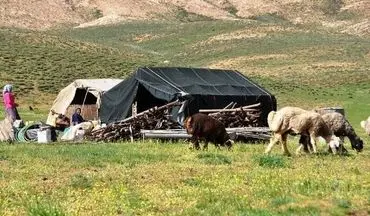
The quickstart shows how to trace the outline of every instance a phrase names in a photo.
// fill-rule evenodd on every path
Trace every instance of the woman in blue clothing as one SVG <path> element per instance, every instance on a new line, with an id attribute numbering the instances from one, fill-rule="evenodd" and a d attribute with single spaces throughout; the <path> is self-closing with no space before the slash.
<path id="1" fill-rule="evenodd" d="M 78 108 L 74 111 L 76 112 L 72 115 L 72 125 L 76 125 L 81 123 L 85 121 L 84 120 L 82 116 L 81 115 L 81 110 L 82 109 Z"/>

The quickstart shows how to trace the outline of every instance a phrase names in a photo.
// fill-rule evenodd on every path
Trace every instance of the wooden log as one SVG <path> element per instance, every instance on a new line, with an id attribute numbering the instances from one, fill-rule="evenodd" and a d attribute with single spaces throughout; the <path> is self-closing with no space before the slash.
<path id="1" fill-rule="evenodd" d="M 123 120 L 119 121 L 119 123 L 124 123 L 129 121 L 140 117 L 149 113 L 151 113 L 155 111 L 160 111 L 174 106 L 178 106 L 182 104 L 180 101 L 176 100 L 176 101 L 169 103 L 160 107 L 154 107 L 137 114 L 136 116 L 132 116 Z"/>

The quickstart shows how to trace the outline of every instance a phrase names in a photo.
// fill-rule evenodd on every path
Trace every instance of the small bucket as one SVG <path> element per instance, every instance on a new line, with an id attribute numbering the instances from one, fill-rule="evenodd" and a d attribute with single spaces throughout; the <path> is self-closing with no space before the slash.
<path id="1" fill-rule="evenodd" d="M 52 141 L 51 138 L 51 132 L 50 128 L 43 128 L 41 126 L 39 131 L 37 131 L 37 139 L 38 143 L 50 143 Z"/>

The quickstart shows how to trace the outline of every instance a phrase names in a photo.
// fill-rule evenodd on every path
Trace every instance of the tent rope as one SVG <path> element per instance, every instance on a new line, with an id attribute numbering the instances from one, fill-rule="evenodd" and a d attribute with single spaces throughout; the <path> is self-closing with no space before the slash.
<path id="1" fill-rule="evenodd" d="M 219 94 L 223 94 L 213 85 L 212 85 L 208 82 L 199 76 L 199 75 L 192 67 L 191 69 L 197 77 L 206 83 L 210 86 L 214 88 Z"/>
<path id="2" fill-rule="evenodd" d="M 176 89 L 180 92 L 184 92 L 184 90 L 182 90 L 176 86 L 172 83 L 162 77 L 152 70 L 150 68 L 146 67 L 146 69 L 147 69 L 153 73 L 161 79 Z"/>
<path id="3" fill-rule="evenodd" d="M 246 79 L 243 75 L 239 74 L 241 73 L 237 71 L 233 71 L 235 72 L 241 77 L 246 80 L 248 81 L 260 90 L 268 95 L 272 101 L 272 95 L 270 93 L 263 89 L 255 83 L 253 81 Z"/>

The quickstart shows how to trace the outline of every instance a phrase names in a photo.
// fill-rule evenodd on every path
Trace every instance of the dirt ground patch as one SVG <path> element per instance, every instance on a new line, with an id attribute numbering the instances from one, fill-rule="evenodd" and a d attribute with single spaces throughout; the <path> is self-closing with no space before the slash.
<path id="1" fill-rule="evenodd" d="M 143 35 L 138 35 L 133 38 L 133 41 L 137 42 L 138 43 L 139 43 L 155 39 L 160 38 L 160 36 L 159 35 L 145 34 L 141 34 Z"/>
<path id="2" fill-rule="evenodd" d="M 283 66 L 279 65 L 276 66 L 266 67 L 265 64 L 261 63 L 256 64 L 256 61 L 260 62 L 267 61 L 265 62 L 278 61 L 288 61 L 295 58 L 295 55 L 279 54 L 272 54 L 268 55 L 244 56 L 233 58 L 227 59 L 220 61 L 215 62 L 207 66 L 213 68 L 230 68 L 242 71 L 249 75 L 265 76 L 267 77 L 286 78 L 296 76 L 305 76 L 307 75 L 311 77 L 325 73 L 329 70 L 342 69 L 353 70 L 359 67 L 357 63 L 348 62 L 326 61 L 310 63 L 310 62 L 305 63 L 283 64 Z"/>
<path id="3" fill-rule="evenodd" d="M 209 45 L 217 42 L 221 42 L 235 40 L 239 40 L 251 38 L 262 38 L 268 36 L 268 34 L 272 33 L 283 32 L 299 32 L 304 31 L 293 27 L 275 26 L 265 25 L 267 26 L 257 26 L 252 28 L 248 27 L 248 28 L 235 31 L 223 34 L 216 35 L 209 38 L 194 45 L 194 47 Z"/>
<path id="4" fill-rule="evenodd" d="M 140 1 L 132 0 L 67 0 L 63 1 L 51 0 L 33 0 L 25 1 L 19 0 L 7 1 L 0 1 L 0 26 L 11 26 L 36 29 L 43 29 L 63 25 L 71 25 L 84 27 L 113 24 L 128 20 L 169 19 L 176 19 L 179 13 L 200 15 L 214 19 L 220 19 L 229 20 L 249 18 L 261 15 L 273 14 L 296 23 L 311 23 L 320 21 L 324 21 L 328 26 L 332 18 L 324 16 L 320 8 L 320 1 L 308 0 L 310 1 L 294 0 L 253 0 L 249 1 L 229 0 L 214 1 L 194 0 L 144 0 Z M 343 5 L 340 11 L 349 11 L 364 18 L 369 18 L 369 13 L 370 7 L 368 1 L 352 0 L 345 0 Z M 366 31 L 361 30 L 362 33 L 368 33 L 368 24 L 361 22 L 352 22 L 352 28 L 358 29 L 367 29 Z M 349 29 L 349 33 L 354 32 Z"/>

